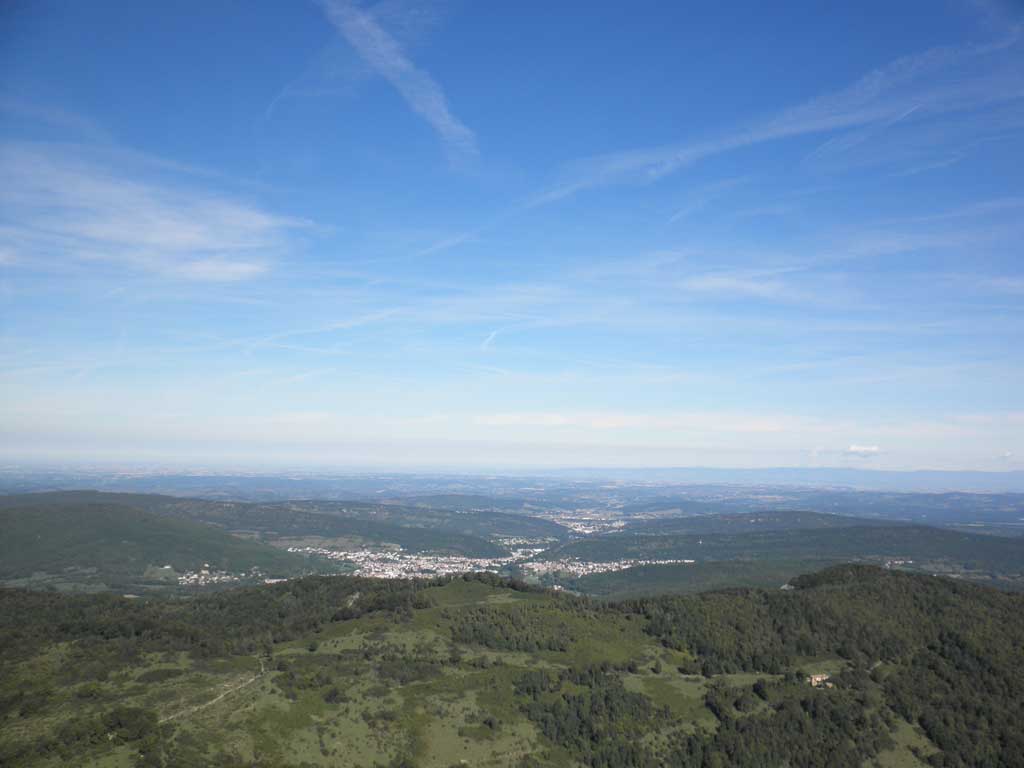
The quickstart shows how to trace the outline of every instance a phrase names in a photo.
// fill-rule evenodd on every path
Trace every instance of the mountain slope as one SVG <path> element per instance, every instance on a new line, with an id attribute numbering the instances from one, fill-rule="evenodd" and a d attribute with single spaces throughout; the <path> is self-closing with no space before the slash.
<path id="1" fill-rule="evenodd" d="M 130 585 L 155 579 L 146 577 L 147 568 L 170 565 L 175 572 L 198 570 L 206 564 L 223 571 L 244 572 L 256 567 L 270 577 L 302 572 L 306 563 L 305 559 L 257 542 L 242 540 L 215 527 L 187 521 L 167 519 L 126 505 L 101 503 L 52 503 L 23 501 L 17 504 L 8 499 L 0 509 L 0 578 L 9 580 L 28 577 L 35 573 L 74 574 L 71 580 L 112 585 Z"/>
<path id="2" fill-rule="evenodd" d="M 794 577 L 813 569 L 836 564 L 826 559 L 778 559 L 707 561 L 690 564 L 641 565 L 621 570 L 590 574 L 575 578 L 557 578 L 556 584 L 583 594 L 613 599 L 692 593 L 718 589 L 752 588 L 777 589 Z"/>
<path id="3" fill-rule="evenodd" d="M 672 534 L 736 534 L 791 530 L 837 529 L 868 525 L 877 526 L 881 523 L 877 520 L 798 510 L 774 510 L 772 511 L 675 517 L 638 521 L 629 524 L 626 530 L 630 533 L 649 535 Z"/>
<path id="4" fill-rule="evenodd" d="M 547 551 L 541 557 L 545 559 L 568 557 L 600 562 L 627 559 L 688 559 L 798 558 L 813 557 L 830 558 L 883 557 L 944 560 L 981 568 L 987 567 L 1018 573 L 1024 568 L 1024 539 L 976 535 L 918 525 L 858 525 L 840 529 L 772 530 L 755 533 L 669 534 L 649 535 L 626 532 L 608 534 L 579 540 Z"/>
<path id="5" fill-rule="evenodd" d="M 603 603 L 533 590 L 488 576 L 413 582 L 313 577 L 270 586 L 232 590 L 185 600 L 127 600 L 109 595 L 75 596 L 0 589 L 0 764 L 45 768 L 67 765 L 384 766 L 520 765 L 537 767 L 728 766 L 1008 766 L 1024 766 L 1024 597 L 935 578 L 845 566 L 794 580 L 791 590 L 711 592 L 688 596 Z M 810 674 L 825 675 L 826 683 L 813 684 Z"/>
<path id="6" fill-rule="evenodd" d="M 22 503 L 48 503 L 59 506 L 92 503 L 137 508 L 163 518 L 212 525 L 222 529 L 257 536 L 266 541 L 315 537 L 334 540 L 345 540 L 351 545 L 399 546 L 410 552 L 454 553 L 469 556 L 492 557 L 504 554 L 505 549 L 482 537 L 444 527 L 401 525 L 387 518 L 375 519 L 369 514 L 377 507 L 353 502 L 351 508 L 362 512 L 362 516 L 337 514 L 347 505 L 335 502 L 288 502 L 258 503 L 223 501 L 144 494 L 125 494 L 88 491 L 67 491 L 4 497 L 0 496 L 0 510 L 6 505 Z"/>

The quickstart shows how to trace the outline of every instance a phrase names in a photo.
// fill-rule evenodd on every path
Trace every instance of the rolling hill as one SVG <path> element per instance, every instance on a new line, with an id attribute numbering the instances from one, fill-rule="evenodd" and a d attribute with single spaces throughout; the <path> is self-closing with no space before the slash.
<path id="1" fill-rule="evenodd" d="M 626 531 L 585 538 L 551 549 L 538 557 L 545 559 L 569 557 L 598 562 L 628 559 L 685 559 L 708 560 L 778 558 L 850 558 L 872 556 L 899 558 L 947 560 L 982 568 L 987 567 L 1014 572 L 1024 570 L 1024 541 L 1017 537 L 982 536 L 917 525 L 864 525 L 845 526 L 841 528 L 783 529 L 736 533 L 681 533 L 651 534 Z"/>
<path id="2" fill-rule="evenodd" d="M 663 564 L 642 562 L 614 572 L 571 576 L 563 569 L 543 575 L 542 582 L 591 594 L 610 595 L 654 594 L 731 586 L 773 586 L 796 574 L 843 562 L 861 562 L 958 577 L 1011 590 L 1024 589 L 1024 538 L 971 534 L 942 528 L 801 513 L 774 516 L 758 513 L 660 521 L 637 533 L 632 529 L 580 539 L 542 552 L 534 560 L 556 562 L 562 560 L 603 563 L 634 561 L 691 560 L 695 563 Z M 656 532 L 673 527 L 682 530 L 701 529 L 708 532 Z M 763 516 L 766 528 L 751 531 Z M 788 522 L 809 527 L 784 527 Z"/>
<path id="3" fill-rule="evenodd" d="M 265 576 L 295 575 L 308 570 L 308 560 L 261 543 L 237 538 L 214 526 L 183 520 L 168 519 L 127 505 L 106 503 L 66 502 L 6 498 L 0 508 L 0 578 L 8 582 L 27 579 L 39 586 L 133 587 L 138 585 L 175 583 L 174 573 L 198 570 L 206 564 L 218 570 L 240 573 L 256 568 Z M 170 565 L 171 569 L 155 570 Z"/>
<path id="4" fill-rule="evenodd" d="M 297 501 L 281 505 L 291 509 L 375 522 L 384 522 L 405 527 L 433 529 L 491 540 L 513 537 L 520 538 L 562 540 L 569 538 L 570 531 L 558 523 L 528 515 L 495 510 L 444 506 L 395 504 L 372 504 L 352 502 Z"/>
<path id="5" fill-rule="evenodd" d="M 400 546 L 411 552 L 455 553 L 468 556 L 495 557 L 505 553 L 505 549 L 483 538 L 446 529 L 398 525 L 387 521 L 337 515 L 314 510 L 317 503 L 273 503 L 263 504 L 192 499 L 144 494 L 113 494 L 90 491 L 69 491 L 0 498 L 0 509 L 19 498 L 35 503 L 48 502 L 53 504 L 74 506 L 84 503 L 96 503 L 140 509 L 161 518 L 214 526 L 225 531 L 248 535 L 266 542 L 278 542 L 282 540 L 320 538 L 346 542 L 353 547 L 365 545 Z"/>
<path id="6" fill-rule="evenodd" d="M 792 530 L 833 530 L 868 525 L 879 526 L 878 520 L 798 510 L 771 510 L 762 512 L 700 515 L 683 517 L 672 517 L 631 522 L 626 529 L 629 533 L 648 535 L 679 534 L 736 534 Z"/>
<path id="7" fill-rule="evenodd" d="M 553 581 L 564 588 L 595 597 L 618 599 L 694 593 L 708 590 L 746 588 L 777 589 L 793 578 L 815 568 L 826 567 L 839 562 L 826 559 L 774 559 L 712 561 L 684 564 L 642 565 L 615 571 L 590 574 L 575 578 L 562 577 Z"/>

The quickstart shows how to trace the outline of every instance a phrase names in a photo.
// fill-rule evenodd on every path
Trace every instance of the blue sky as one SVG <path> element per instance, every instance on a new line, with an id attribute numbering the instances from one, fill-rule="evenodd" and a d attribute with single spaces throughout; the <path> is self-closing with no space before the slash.
<path id="1" fill-rule="evenodd" d="M 992 2 L 736 3 L 618 3 L 220 2 L 19 2 L 6 6 L 0 30 L 0 428 L 5 459 L 150 459 L 356 466 L 848 466 L 886 468 L 1024 469 L 1024 15 L 1016 4 Z"/>

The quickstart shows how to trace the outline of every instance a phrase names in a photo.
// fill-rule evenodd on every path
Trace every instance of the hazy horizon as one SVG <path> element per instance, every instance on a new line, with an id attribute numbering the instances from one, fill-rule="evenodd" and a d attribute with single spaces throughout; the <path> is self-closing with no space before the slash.
<path id="1" fill-rule="evenodd" d="M 503 494 L 517 483 L 572 484 L 680 489 L 707 487 L 841 490 L 904 493 L 1024 494 L 1024 471 L 930 470 L 885 470 L 835 466 L 734 468 L 705 466 L 563 466 L 456 464 L 330 464 L 313 460 L 289 462 L 233 462 L 225 460 L 145 460 L 137 457 L 131 460 L 93 459 L 62 462 L 0 459 L 0 493 L 51 490 L 161 491 L 183 496 L 229 490 L 234 480 L 245 479 L 293 483 L 291 492 L 299 498 L 329 490 L 332 495 L 344 494 L 351 481 L 380 481 L 379 494 L 410 481 L 438 489 L 463 486 L 463 492 L 487 495 L 495 490 L 473 485 L 489 481 L 505 487 Z M 160 486 L 162 480 L 187 483 L 183 487 Z M 187 486 L 192 481 L 203 481 L 200 491 Z M 137 488 L 118 484 L 142 482 Z"/>

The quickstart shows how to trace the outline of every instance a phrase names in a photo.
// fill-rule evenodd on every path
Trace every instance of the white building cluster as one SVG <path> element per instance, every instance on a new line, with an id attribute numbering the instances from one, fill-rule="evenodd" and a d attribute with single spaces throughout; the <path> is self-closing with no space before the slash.
<path id="1" fill-rule="evenodd" d="M 350 551 L 307 546 L 303 547 L 289 547 L 288 551 L 352 563 L 355 567 L 354 575 L 382 578 L 427 578 L 439 575 L 473 572 L 498 572 L 512 564 L 519 562 L 538 553 L 544 549 L 521 549 L 513 551 L 510 556 L 493 558 L 475 558 L 456 555 L 413 554 L 402 550 L 375 551 L 367 549 Z"/>
<path id="2" fill-rule="evenodd" d="M 644 565 L 693 564 L 695 559 L 628 559 L 604 562 L 583 561 L 573 558 L 544 561 L 533 561 L 529 559 L 542 552 L 545 548 L 525 547 L 514 550 L 508 557 L 476 558 L 457 555 L 416 554 L 401 550 L 339 550 L 312 546 L 296 547 L 287 548 L 290 552 L 347 562 L 354 566 L 354 575 L 382 578 L 428 578 L 441 575 L 475 572 L 499 572 L 514 564 L 528 575 L 563 574 L 577 576 L 617 571 Z"/>
<path id="3" fill-rule="evenodd" d="M 177 581 L 180 586 L 201 586 L 239 582 L 247 580 L 257 580 L 262 578 L 262 574 L 258 568 L 254 567 L 247 572 L 233 573 L 215 569 L 205 563 L 201 569 L 194 571 L 187 571 L 179 575 Z M 171 566 L 164 566 L 166 570 Z"/>
<path id="4" fill-rule="evenodd" d="M 692 564 L 696 561 L 692 559 L 631 559 L 603 562 L 580 561 L 574 558 L 566 558 L 557 560 L 522 563 L 520 567 L 525 571 L 537 576 L 556 573 L 567 573 L 575 576 L 579 576 L 618 571 L 639 566 L 675 564 Z"/>

